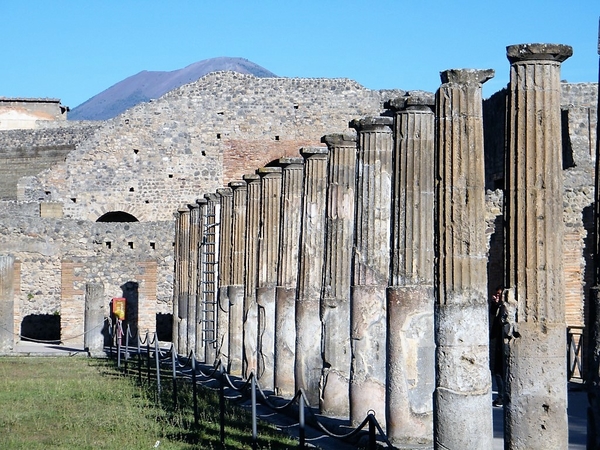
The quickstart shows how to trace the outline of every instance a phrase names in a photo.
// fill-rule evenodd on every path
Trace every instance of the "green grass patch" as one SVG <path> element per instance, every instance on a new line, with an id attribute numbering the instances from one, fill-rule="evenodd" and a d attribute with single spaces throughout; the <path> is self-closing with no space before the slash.
<path id="1" fill-rule="evenodd" d="M 177 403 L 173 403 L 171 378 L 163 377 L 161 398 L 157 398 L 155 382 L 137 384 L 137 377 L 117 370 L 112 361 L 92 359 L 82 357 L 66 358 L 2 357 L 0 361 L 0 448 L 4 450 L 21 449 L 34 450 L 41 449 L 161 449 L 220 449 L 219 434 L 219 405 L 217 393 L 206 389 L 199 390 L 199 424 L 195 427 L 190 383 L 179 381 Z M 251 449 L 251 417 L 247 411 L 228 402 L 226 412 L 225 449 Z M 259 423 L 259 449 L 297 449 L 297 443 L 266 423 Z"/>

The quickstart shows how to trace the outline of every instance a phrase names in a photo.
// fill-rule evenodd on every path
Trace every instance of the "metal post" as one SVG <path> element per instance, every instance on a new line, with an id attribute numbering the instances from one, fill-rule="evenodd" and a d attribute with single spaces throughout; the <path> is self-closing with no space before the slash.
<path id="1" fill-rule="evenodd" d="M 219 396 L 220 418 L 220 440 L 222 448 L 224 448 L 225 434 L 225 404 L 224 383 L 225 385 L 224 378 L 224 370 L 222 361 L 219 361 L 219 370 L 220 378 L 219 376 L 220 388 Z"/>
<path id="2" fill-rule="evenodd" d="M 256 400 L 256 381 L 254 373 L 250 373 L 251 381 L 251 399 L 252 421 L 252 444 L 253 450 L 257 450 L 257 423 Z"/>
<path id="3" fill-rule="evenodd" d="M 194 424 L 196 428 L 199 422 L 198 413 L 197 385 L 196 372 L 196 361 L 195 354 L 192 350 L 191 356 L 192 360 L 191 368 L 192 366 L 192 380 L 193 400 L 194 420 Z"/>
<path id="4" fill-rule="evenodd" d="M 299 448 L 304 450 L 305 446 L 305 404 L 304 395 L 301 390 L 299 393 Z"/>
<path id="5" fill-rule="evenodd" d="M 369 450 L 376 450 L 377 446 L 376 439 L 375 418 L 371 413 L 368 417 L 369 421 L 368 420 L 369 428 Z"/>
<path id="6" fill-rule="evenodd" d="M 117 319 L 117 331 L 116 335 L 117 339 L 117 366 L 120 370 L 121 366 L 121 331 L 122 333 L 121 323 L 119 319 Z"/>
<path id="7" fill-rule="evenodd" d="M 146 332 L 146 348 L 147 354 L 146 352 L 146 357 L 147 365 L 146 363 L 147 369 L 147 378 L 149 384 L 151 377 L 150 351 L 150 347 L 149 336 L 148 332 Z"/>
<path id="8" fill-rule="evenodd" d="M 178 404 L 177 379 L 177 361 L 175 347 L 172 343 L 171 348 L 172 375 L 173 391 L 172 395 L 173 405 L 174 409 L 177 409 Z"/>
<path id="9" fill-rule="evenodd" d="M 155 333 L 154 337 L 155 347 L 155 365 L 156 369 L 157 387 L 158 400 L 160 401 L 161 391 L 160 367 L 160 350 L 158 340 L 156 333 Z"/>
<path id="10" fill-rule="evenodd" d="M 138 369 L 138 381 L 141 385 L 142 379 L 142 366 L 141 345 L 141 341 L 138 332 L 137 337 L 137 349 Z"/>

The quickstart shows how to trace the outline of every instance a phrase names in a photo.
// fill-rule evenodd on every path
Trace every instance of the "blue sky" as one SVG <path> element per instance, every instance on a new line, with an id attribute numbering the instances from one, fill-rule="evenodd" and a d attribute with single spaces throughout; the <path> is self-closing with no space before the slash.
<path id="1" fill-rule="evenodd" d="M 0 62 L 0 97 L 59 97 L 63 104 L 72 108 L 123 79 L 144 70 L 171 71 L 198 61 L 219 56 L 244 57 L 283 77 L 343 77 L 353 79 L 371 89 L 390 88 L 436 90 L 440 83 L 439 71 L 452 68 L 493 68 L 497 75 L 483 87 L 486 98 L 508 83 L 509 67 L 505 54 L 506 45 L 535 42 L 558 43 L 574 46 L 574 56 L 563 64 L 562 78 L 572 82 L 596 82 L 598 78 L 598 19 L 600 15 L 600 0 L 498 0 L 494 1 L 476 0 L 308 0 L 291 2 L 287 0 L 195 0 L 0 0 L 0 40 L 3 44 Z"/>

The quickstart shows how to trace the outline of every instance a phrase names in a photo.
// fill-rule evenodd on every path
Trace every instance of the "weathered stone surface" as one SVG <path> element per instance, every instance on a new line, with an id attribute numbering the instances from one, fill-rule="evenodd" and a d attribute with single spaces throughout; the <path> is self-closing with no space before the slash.
<path id="1" fill-rule="evenodd" d="M 245 279 L 243 341 L 243 371 L 244 377 L 248 378 L 251 373 L 257 374 L 258 312 L 258 306 L 256 302 L 257 272 L 258 246 L 260 220 L 261 198 L 260 192 L 261 184 L 259 174 L 250 174 L 243 177 L 247 184 L 246 226 L 245 263 Z"/>
<path id="2" fill-rule="evenodd" d="M 216 193 L 205 194 L 206 205 L 203 210 L 202 231 L 202 238 L 200 245 L 202 257 L 199 264 L 199 291 L 202 295 L 203 319 L 203 337 L 205 352 L 205 359 L 208 364 L 214 364 L 217 359 L 217 322 L 218 308 L 217 285 L 219 266 L 219 245 L 218 238 L 220 225 L 216 218 L 220 215 L 219 197 Z"/>
<path id="3" fill-rule="evenodd" d="M 244 275 L 245 267 L 246 223 L 247 189 L 247 183 L 243 181 L 236 181 L 229 184 L 233 192 L 232 229 L 231 240 L 232 244 L 231 255 L 231 284 L 228 289 L 229 307 L 229 345 L 230 373 L 241 376 L 243 365 L 243 334 L 245 279 Z"/>
<path id="4" fill-rule="evenodd" d="M 199 259 L 201 258 L 199 244 L 203 236 L 203 209 L 206 202 L 199 203 L 188 204 L 189 211 L 189 241 L 188 245 L 189 251 L 187 271 L 188 289 L 188 328 L 187 339 L 189 351 L 193 350 L 196 356 L 200 361 L 204 361 L 201 317 L 202 313 L 202 298 L 199 292 L 198 265 Z"/>
<path id="5" fill-rule="evenodd" d="M 14 343 L 13 329 L 14 313 L 14 257 L 10 255 L 0 255 L 0 353 L 7 353 L 13 350 Z"/>
<path id="6" fill-rule="evenodd" d="M 275 391 L 280 395 L 291 397 L 295 394 L 295 376 L 294 372 L 295 356 L 295 339 L 296 335 L 295 320 L 295 308 L 298 273 L 298 257 L 301 221 L 303 182 L 303 167 L 304 159 L 300 157 L 293 158 L 281 158 L 278 163 L 282 168 L 282 193 L 279 256 L 276 293 L 275 355 L 274 373 Z"/>
<path id="7" fill-rule="evenodd" d="M 436 191 L 436 286 L 435 316 L 436 356 L 436 386 L 434 398 L 434 444 L 436 448 L 492 448 L 491 382 L 489 368 L 488 323 L 485 218 L 483 136 L 481 85 L 493 75 L 493 70 L 447 70 L 440 75 L 443 83 L 436 93 L 437 137 L 435 173 L 438 181 Z"/>
<path id="8" fill-rule="evenodd" d="M 353 133 L 325 135 L 322 140 L 329 148 L 328 197 L 327 201 L 326 220 L 325 256 L 321 305 L 321 316 L 323 324 L 322 350 L 323 354 L 323 369 L 320 407 L 322 413 L 335 416 L 348 417 L 350 408 L 348 395 L 351 363 L 350 324 L 350 294 L 354 223 L 357 139 Z"/>
<path id="9" fill-rule="evenodd" d="M 435 382 L 435 352 L 433 324 L 434 210 L 434 131 L 433 96 L 409 95 L 390 102 L 400 108 L 395 119 L 395 142 L 392 205 L 392 241 L 390 283 L 387 293 L 387 393 L 386 412 L 387 434 L 392 441 L 402 445 L 419 444 L 431 444 L 433 440 L 433 405 L 432 400 Z"/>
<path id="10" fill-rule="evenodd" d="M 352 364 L 350 386 L 350 418 L 354 424 L 361 422 L 370 411 L 374 411 L 380 424 L 385 425 L 386 343 L 386 291 L 389 277 L 392 175 L 393 170 L 392 163 L 393 148 L 392 129 L 393 119 L 389 117 L 367 117 L 350 123 L 358 132 L 359 148 L 357 158 L 355 235 L 355 249 L 353 257 L 353 284 L 351 290 L 351 324 Z"/>
<path id="11" fill-rule="evenodd" d="M 188 339 L 189 327 L 194 326 L 189 324 L 190 319 L 188 315 L 189 311 L 189 271 L 188 267 L 190 252 L 189 244 L 190 238 L 190 210 L 186 208 L 178 210 L 177 227 L 177 247 L 178 253 L 176 259 L 178 296 L 178 303 L 177 312 L 179 320 L 177 324 L 178 335 L 177 339 L 178 345 L 177 349 L 180 354 L 188 355 L 193 347 L 190 347 Z M 190 320 L 195 321 L 195 316 Z"/>
<path id="12" fill-rule="evenodd" d="M 325 235 L 325 212 L 327 196 L 327 173 L 328 151 L 326 147 L 301 148 L 301 153 L 305 160 L 304 167 L 304 184 L 302 214 L 302 224 L 299 251 L 299 264 L 298 287 L 296 305 L 295 381 L 297 390 L 301 388 L 305 390 L 309 403 L 315 407 L 319 402 L 319 387 L 323 364 L 321 353 L 321 342 L 322 326 L 320 314 L 320 301 L 322 285 Z"/>
<path id="13" fill-rule="evenodd" d="M 107 313 L 105 306 L 104 287 L 102 284 L 92 284 L 90 283 L 86 285 L 85 304 L 84 329 L 84 347 L 92 357 L 98 357 L 104 355 L 104 334 L 103 336 L 105 317 Z"/>
<path id="14" fill-rule="evenodd" d="M 231 253 L 232 249 L 231 240 L 232 225 L 233 193 L 230 187 L 218 189 L 216 193 L 220 196 L 219 235 L 219 273 L 217 327 L 216 348 L 217 354 L 217 358 L 220 359 L 227 371 L 229 367 L 229 303 L 228 289 L 231 283 Z"/>
<path id="15" fill-rule="evenodd" d="M 258 269 L 256 294 L 258 310 L 258 379 L 263 389 L 274 390 L 274 364 L 276 316 L 276 308 L 275 304 L 278 266 L 281 213 L 282 167 L 263 167 L 257 171 L 261 179 L 261 216 L 258 247 Z"/>
<path id="16" fill-rule="evenodd" d="M 508 320 L 512 328 L 507 338 L 506 422 L 505 426 L 507 449 L 566 448 L 568 444 L 567 405 L 565 365 L 565 350 L 566 346 L 563 261 L 563 247 L 562 154 L 560 128 L 560 64 L 573 53 L 569 46 L 549 44 L 523 44 L 507 47 L 507 56 L 511 64 L 507 118 L 508 144 L 506 159 L 506 192 L 505 196 L 507 227 L 506 262 L 508 297 L 511 307 Z"/>

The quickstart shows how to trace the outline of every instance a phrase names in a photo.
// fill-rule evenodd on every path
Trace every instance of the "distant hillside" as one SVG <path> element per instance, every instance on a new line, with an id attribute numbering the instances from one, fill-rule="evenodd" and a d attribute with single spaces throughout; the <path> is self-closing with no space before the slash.
<path id="1" fill-rule="evenodd" d="M 138 104 L 153 99 L 158 98 L 166 93 L 183 85 L 194 81 L 211 72 L 220 71 L 232 71 L 247 74 L 251 74 L 257 77 L 277 77 L 273 73 L 254 63 L 242 58 L 218 57 L 197 62 L 181 69 L 168 72 L 162 71 L 143 71 L 119 82 L 71 110 L 68 114 L 68 120 L 104 120 L 109 119 Z"/>

